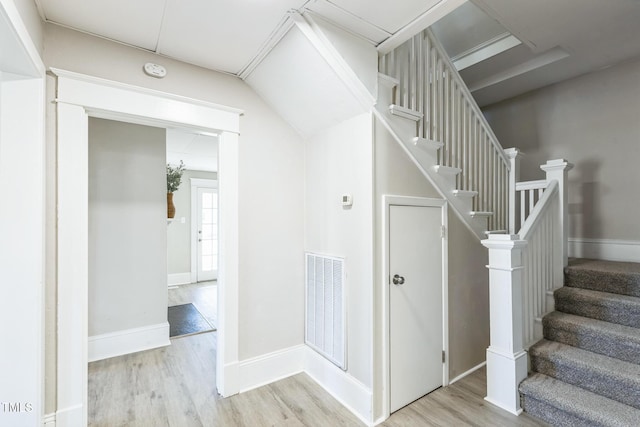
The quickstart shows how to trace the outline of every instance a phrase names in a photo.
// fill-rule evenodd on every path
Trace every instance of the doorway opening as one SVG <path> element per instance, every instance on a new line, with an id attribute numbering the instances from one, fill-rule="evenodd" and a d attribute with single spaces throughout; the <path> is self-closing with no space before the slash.
<path id="1" fill-rule="evenodd" d="M 88 117 L 95 117 L 159 127 L 180 127 L 219 135 L 220 229 L 219 241 L 220 251 L 218 282 L 218 327 L 215 380 L 218 392 L 224 396 L 237 393 L 238 338 L 237 334 L 238 284 L 237 224 L 238 218 L 238 153 L 239 110 L 68 72 L 52 69 L 57 78 L 58 202 L 58 354 L 57 415 L 62 425 L 87 425 L 87 404 L 88 264 L 87 256 L 88 242 Z"/>

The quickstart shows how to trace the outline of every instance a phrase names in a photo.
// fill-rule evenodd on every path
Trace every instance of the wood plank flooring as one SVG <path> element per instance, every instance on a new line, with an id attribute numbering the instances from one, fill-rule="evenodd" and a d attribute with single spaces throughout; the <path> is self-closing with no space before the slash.
<path id="1" fill-rule="evenodd" d="M 89 363 L 89 425 L 93 427 L 192 427 L 252 427 L 273 426 L 280 427 L 307 426 L 311 427 L 364 426 L 359 420 L 305 374 L 300 374 L 245 393 L 224 399 L 217 394 L 215 386 L 215 369 L 216 331 L 173 339 L 172 346 Z M 449 387 L 439 389 L 395 413 L 381 425 L 386 427 L 425 426 L 509 426 L 530 427 L 547 425 L 524 414 L 517 417 L 500 410 L 484 401 L 486 377 L 484 368 Z M 173 304 L 196 302 L 187 294 L 206 287 L 196 286 L 191 289 L 185 288 L 171 296 Z"/>
<path id="2" fill-rule="evenodd" d="M 217 310 L 217 281 L 210 281 L 208 282 L 202 282 L 194 284 L 189 284 L 172 287 L 169 288 L 168 297 L 168 305 L 170 306 L 193 303 L 197 310 L 215 327 L 217 318 L 216 314 Z"/>

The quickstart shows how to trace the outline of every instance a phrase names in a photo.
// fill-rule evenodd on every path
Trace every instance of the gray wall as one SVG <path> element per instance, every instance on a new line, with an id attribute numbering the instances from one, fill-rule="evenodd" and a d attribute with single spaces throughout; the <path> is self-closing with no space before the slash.
<path id="1" fill-rule="evenodd" d="M 488 254 L 475 235 L 471 233 L 454 212 L 449 207 L 448 224 L 448 245 L 449 323 L 449 374 L 452 379 L 483 362 L 485 358 L 485 351 L 489 344 L 489 300 L 488 271 L 485 266 L 488 262 Z M 376 229 L 375 272 L 375 296 L 381 295 L 384 284 L 381 280 L 383 260 L 382 255 L 382 219 L 380 215 L 382 196 L 386 194 L 417 197 L 442 198 L 380 122 L 376 119 L 375 128 L 375 225 Z M 375 303 L 375 331 L 382 331 L 382 302 L 378 299 Z M 374 363 L 375 384 L 382 382 L 381 373 L 380 351 L 376 351 Z M 376 334 L 375 349 L 382 349 L 380 334 Z M 381 408 L 380 395 L 376 395 L 376 408 Z"/>
<path id="2" fill-rule="evenodd" d="M 569 173 L 570 237 L 640 240 L 640 229 L 637 225 L 637 186 L 640 181 L 638 146 L 640 139 L 640 60 L 635 60 L 547 87 L 485 108 L 484 112 L 501 143 L 505 147 L 515 146 L 527 153 L 522 162 L 522 179 L 538 179 L 544 177 L 538 167 L 549 159 L 565 158 L 576 165 Z"/>
<path id="3" fill-rule="evenodd" d="M 191 268 L 191 189 L 190 178 L 200 178 L 204 179 L 217 180 L 217 173 L 213 172 L 194 171 L 186 170 L 183 175 L 181 184 L 178 190 L 174 194 L 174 204 L 176 207 L 176 220 L 169 225 L 167 231 L 167 252 L 168 274 L 190 273 Z M 180 221 L 184 216 L 185 222 Z"/>
<path id="4" fill-rule="evenodd" d="M 304 301 L 304 263 L 302 258 L 304 238 L 304 146 L 300 138 L 251 88 L 238 78 L 209 70 L 50 24 L 46 24 L 44 58 L 45 65 L 106 79 L 239 108 L 245 112 L 240 118 L 239 159 L 239 240 L 238 244 L 239 260 L 239 361 L 280 350 L 303 343 Z M 56 408 L 56 330 L 54 321 L 46 323 L 46 413 L 54 412 Z M 47 252 L 47 319 L 56 319 L 55 289 L 57 285 L 55 267 L 56 252 L 55 245 L 50 245 Z M 47 102 L 47 146 L 56 147 L 55 103 Z M 168 75 L 163 79 L 154 79 L 143 74 L 142 67 L 145 62 L 160 63 L 168 69 Z M 56 172 L 55 152 L 47 157 L 47 182 L 55 182 Z M 47 201 L 47 224 L 55 224 L 55 192 Z M 55 78 L 48 77 L 48 89 L 55 87 Z M 49 90 L 48 101 L 55 98 L 54 90 Z M 166 199 L 166 186 L 162 197 Z"/>
<path id="5" fill-rule="evenodd" d="M 89 336 L 97 335 L 167 322 L 166 211 L 165 130 L 161 129 L 106 120 L 90 118 L 89 123 Z"/>
<path id="6" fill-rule="evenodd" d="M 373 224 L 372 201 L 373 171 L 372 118 L 370 112 L 356 116 L 318 133 L 306 142 L 305 177 L 306 198 L 305 233 L 305 250 L 317 253 L 345 257 L 345 284 L 347 311 L 347 360 L 348 373 L 368 388 L 372 387 L 371 353 L 373 329 L 371 316 L 373 271 Z M 353 195 L 353 207 L 345 209 L 341 202 L 343 193 Z"/>

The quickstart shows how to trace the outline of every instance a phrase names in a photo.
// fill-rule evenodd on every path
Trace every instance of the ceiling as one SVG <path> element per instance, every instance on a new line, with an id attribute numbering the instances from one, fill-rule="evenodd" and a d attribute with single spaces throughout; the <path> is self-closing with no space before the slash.
<path id="1" fill-rule="evenodd" d="M 640 0 L 539 0 L 535 1 L 517 0 L 472 0 L 435 24 L 434 30 L 451 56 L 468 54 L 479 55 L 480 61 L 460 70 L 461 74 L 480 106 L 487 105 L 538 88 L 583 74 L 601 69 L 640 56 Z M 463 44 L 468 34 L 476 42 L 475 47 Z"/>
<path id="2" fill-rule="evenodd" d="M 216 172 L 218 167 L 217 157 L 218 147 L 218 137 L 211 135 L 205 135 L 186 130 L 169 128 L 166 133 L 167 163 L 178 166 L 182 160 L 187 170 L 191 170 Z"/>
<path id="3" fill-rule="evenodd" d="M 262 53 L 283 27 L 292 9 L 318 15 L 377 45 L 440 4 L 451 0 L 250 0 L 35 0 L 43 17 L 46 21 L 110 39 L 203 67 L 245 77 L 247 69 Z M 480 105 L 486 105 L 537 88 L 614 64 L 640 55 L 640 0 L 474 0 L 465 4 L 436 24 L 434 30 L 450 55 L 455 58 L 461 73 Z"/>

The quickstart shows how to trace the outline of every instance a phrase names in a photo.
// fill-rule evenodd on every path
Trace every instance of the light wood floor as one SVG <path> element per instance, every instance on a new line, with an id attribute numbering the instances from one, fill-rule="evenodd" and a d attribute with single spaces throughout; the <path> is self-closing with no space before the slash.
<path id="1" fill-rule="evenodd" d="M 168 305 L 171 306 L 192 303 L 202 315 L 206 318 L 208 322 L 215 326 L 217 323 L 217 281 L 209 281 L 199 283 L 182 285 L 169 288 L 168 295 Z"/>
<path id="2" fill-rule="evenodd" d="M 269 426 L 283 427 L 300 426 L 364 426 L 361 422 L 305 374 L 300 374 L 224 400 L 218 395 L 215 388 L 215 367 L 216 331 L 173 339 L 171 346 L 95 362 L 89 364 L 89 426 L 114 427 L 124 426 L 147 427 L 173 426 L 178 427 L 204 426 L 256 427 Z M 483 369 L 448 387 L 439 389 L 395 413 L 381 425 L 386 427 L 425 426 L 517 426 L 526 427 L 547 425 L 525 415 L 515 417 L 484 402 L 486 378 Z M 192 294 L 204 294 L 212 291 L 204 286 L 194 286 L 173 292 L 171 305 L 193 302 L 204 315 L 207 309 L 196 304 Z"/>

